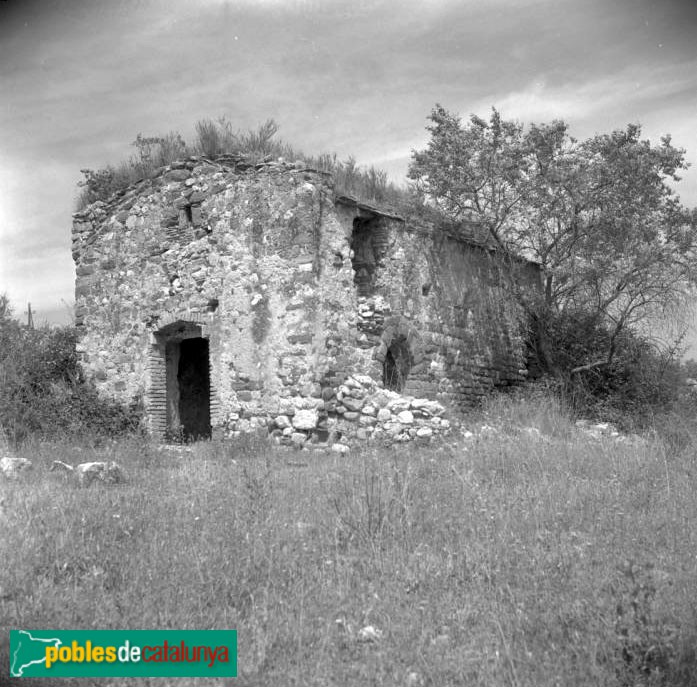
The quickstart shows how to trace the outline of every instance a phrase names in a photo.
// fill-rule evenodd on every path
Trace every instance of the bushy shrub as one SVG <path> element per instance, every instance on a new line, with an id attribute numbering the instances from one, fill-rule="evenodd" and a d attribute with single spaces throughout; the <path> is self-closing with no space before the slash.
<path id="1" fill-rule="evenodd" d="M 78 365 L 75 328 L 69 326 L 53 328 L 46 326 L 35 329 L 22 326 L 12 316 L 5 296 L 0 299 L 0 429 L 15 445 L 30 437 L 82 436 L 89 434 L 96 436 L 114 436 L 137 431 L 140 425 L 141 412 L 137 402 L 127 408 L 98 396 L 95 388 L 85 380 Z"/>
<path id="2" fill-rule="evenodd" d="M 78 210 L 92 203 L 109 198 L 111 195 L 130 182 L 127 175 L 120 176 L 112 165 L 99 170 L 83 169 L 80 172 L 84 175 L 84 179 L 78 183 L 82 190 L 78 199 Z"/>
<path id="3" fill-rule="evenodd" d="M 80 170 L 84 177 L 78 184 L 81 189 L 76 205 L 79 210 L 96 201 L 106 201 L 116 192 L 126 188 L 131 184 L 154 173 L 155 170 L 172 162 L 192 154 L 182 137 L 176 132 L 170 132 L 163 137 L 144 137 L 140 132 L 132 143 L 137 153 L 115 166 L 109 165 L 99 170 L 85 169 Z"/>
<path id="4" fill-rule="evenodd" d="M 630 330 L 622 330 L 612 341 L 610 331 L 596 318 L 582 312 L 546 315 L 544 326 L 547 348 L 552 351 L 554 368 L 564 399 L 576 413 L 615 422 L 627 429 L 639 429 L 657 425 L 657 419 L 677 414 L 683 415 L 687 410 L 694 415 L 697 410 L 697 404 L 686 383 L 686 372 L 679 360 L 679 347 L 665 348 Z M 608 352 L 612 349 L 613 353 L 608 361 Z"/>
<path id="5" fill-rule="evenodd" d="M 195 126 L 196 130 L 198 147 L 202 155 L 212 158 L 222 153 L 223 148 L 219 131 L 219 128 L 214 121 L 206 119 L 197 122 Z"/>

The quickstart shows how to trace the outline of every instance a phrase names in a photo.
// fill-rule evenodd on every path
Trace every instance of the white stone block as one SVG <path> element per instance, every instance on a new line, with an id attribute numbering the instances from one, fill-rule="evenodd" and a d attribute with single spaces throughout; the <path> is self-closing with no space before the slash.
<path id="1" fill-rule="evenodd" d="M 381 422 L 389 422 L 392 418 L 392 413 L 385 408 L 380 408 L 377 412 L 377 420 Z"/>
<path id="2" fill-rule="evenodd" d="M 318 420 L 318 413 L 316 409 L 298 409 L 293 417 L 292 424 L 296 429 L 311 430 L 317 426 Z"/>
<path id="3" fill-rule="evenodd" d="M 404 410 L 398 413 L 397 418 L 401 424 L 410 425 L 414 423 L 414 417 L 412 413 L 408 410 Z"/>

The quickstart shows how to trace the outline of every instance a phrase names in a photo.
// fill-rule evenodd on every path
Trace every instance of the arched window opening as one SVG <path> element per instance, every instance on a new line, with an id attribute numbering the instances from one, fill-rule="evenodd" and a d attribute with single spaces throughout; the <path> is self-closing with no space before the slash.
<path id="1" fill-rule="evenodd" d="M 404 389 L 408 377 L 413 363 L 413 359 L 406 339 L 403 335 L 394 340 L 389 347 L 385 357 L 383 368 L 383 381 L 385 388 L 393 391 L 400 392 Z"/>

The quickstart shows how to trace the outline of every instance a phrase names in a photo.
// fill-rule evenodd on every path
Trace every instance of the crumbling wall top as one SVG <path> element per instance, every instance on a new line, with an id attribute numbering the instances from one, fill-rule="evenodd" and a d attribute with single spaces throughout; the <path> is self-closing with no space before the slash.
<path id="1" fill-rule="evenodd" d="M 78 243 L 95 238 L 103 221 L 124 207 L 129 208 L 138 197 L 156 192 L 166 184 L 174 182 L 192 184 L 191 178 L 199 176 L 249 176 L 257 174 L 307 174 L 319 176 L 332 189 L 334 177 L 331 172 L 309 166 L 302 160 L 292 162 L 281 158 L 266 158 L 260 162 L 255 162 L 245 155 L 224 154 L 213 158 L 202 156 L 191 156 L 154 170 L 148 177 L 140 179 L 113 194 L 104 201 L 96 201 L 73 214 L 74 242 L 79 237 Z M 355 211 L 358 216 L 381 217 L 398 222 L 402 231 L 418 234 L 429 234 L 451 239 L 464 245 L 473 246 L 491 252 L 498 252 L 500 247 L 494 243 L 486 228 L 479 222 L 471 220 L 448 222 L 441 217 L 431 217 L 428 213 L 412 216 L 367 202 L 346 194 L 335 193 L 334 202 Z M 524 257 L 513 256 L 517 261 L 539 267 L 535 261 Z"/>
<path id="2" fill-rule="evenodd" d="M 260 162 L 252 162 L 247 156 L 226 154 L 211 158 L 204 156 L 191 156 L 156 169 L 148 176 L 137 180 L 126 187 L 117 191 L 104 201 L 96 201 L 73 213 L 73 220 L 99 219 L 109 214 L 109 210 L 128 199 L 153 190 L 171 181 L 184 181 L 190 176 L 220 172 L 227 174 L 249 175 L 261 172 L 281 173 L 294 172 L 310 173 L 320 175 L 329 183 L 332 178 L 331 173 L 309 166 L 302 161 L 289 162 L 283 158 L 267 158 Z"/>

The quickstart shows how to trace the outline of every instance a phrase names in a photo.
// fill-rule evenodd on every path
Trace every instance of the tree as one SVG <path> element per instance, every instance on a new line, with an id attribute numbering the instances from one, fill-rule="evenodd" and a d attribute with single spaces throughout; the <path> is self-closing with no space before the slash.
<path id="1" fill-rule="evenodd" d="M 432 203 L 447 216 L 455 220 L 476 220 L 485 227 L 497 245 L 504 247 L 506 240 L 503 234 L 508 221 L 523 198 L 526 161 L 524 153 L 524 136 L 522 127 L 516 123 L 503 121 L 494 109 L 489 124 L 473 114 L 469 126 L 463 127 L 458 118 L 437 104 L 430 117 L 435 124 L 427 129 L 431 132 L 431 139 L 425 152 L 414 152 L 408 175 Z"/>
<path id="2" fill-rule="evenodd" d="M 453 220 L 474 220 L 486 230 L 501 256 L 519 255 L 539 263 L 545 284 L 539 299 L 524 298 L 524 303 L 537 323 L 540 351 L 548 370 L 560 372 L 543 334 L 544 327 L 561 316 L 582 318 L 605 328 L 609 334 L 602 355 L 566 371 L 574 373 L 613 362 L 619 336 L 624 330 L 639 331 L 649 320 L 673 315 L 695 286 L 697 247 L 697 212 L 682 207 L 668 183 L 687 167 L 684 150 L 673 147 L 669 135 L 657 146 L 642 138 L 639 124 L 578 142 L 568 134 L 568 125 L 562 121 L 524 127 L 520 123 L 504 121 L 494 108 L 488 122 L 474 115 L 466 125 L 439 105 L 431 112 L 431 138 L 425 151 L 414 152 L 408 175 L 427 200 Z"/>

